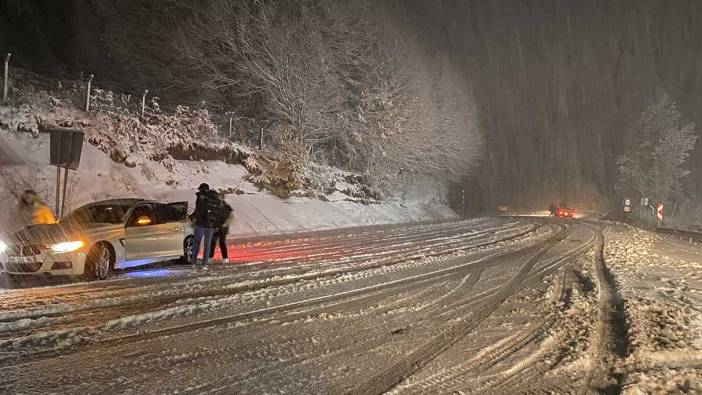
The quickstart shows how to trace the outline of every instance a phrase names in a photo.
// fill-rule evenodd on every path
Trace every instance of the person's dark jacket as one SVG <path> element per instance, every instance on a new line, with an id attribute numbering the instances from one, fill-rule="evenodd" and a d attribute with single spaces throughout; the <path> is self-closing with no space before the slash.
<path id="1" fill-rule="evenodd" d="M 193 221 L 194 225 L 209 228 L 213 228 L 219 226 L 222 203 L 215 191 L 211 190 L 197 192 L 197 194 L 195 209 L 189 218 Z"/>
<path id="2" fill-rule="evenodd" d="M 228 228 L 230 224 L 231 220 L 231 215 L 233 211 L 232 207 L 226 202 L 222 202 L 222 206 L 220 208 L 217 226 L 223 230 L 225 234 L 228 233 Z"/>

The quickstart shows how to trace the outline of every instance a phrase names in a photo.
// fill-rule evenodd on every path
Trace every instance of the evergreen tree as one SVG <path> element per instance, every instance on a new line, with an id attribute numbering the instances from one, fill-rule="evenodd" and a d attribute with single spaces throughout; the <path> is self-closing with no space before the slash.
<path id="1" fill-rule="evenodd" d="M 627 142 L 629 148 L 624 154 L 618 157 L 617 162 L 619 173 L 619 183 L 618 188 L 622 191 L 633 189 L 655 201 L 667 201 L 676 194 L 681 192 L 681 179 L 690 173 L 683 166 L 690 153 L 693 149 L 697 139 L 694 122 L 680 127 L 681 115 L 674 101 L 660 87 L 656 93 L 656 101 L 643 111 L 639 120 L 630 131 Z"/>

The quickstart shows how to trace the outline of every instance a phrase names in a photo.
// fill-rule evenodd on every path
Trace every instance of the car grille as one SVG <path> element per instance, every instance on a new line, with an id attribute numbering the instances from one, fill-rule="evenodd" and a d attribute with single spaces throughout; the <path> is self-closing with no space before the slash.
<path id="1" fill-rule="evenodd" d="M 6 251 L 6 255 L 15 257 L 16 256 L 35 256 L 40 254 L 45 247 L 43 245 L 33 244 L 27 244 L 23 245 L 9 245 Z"/>
<path id="2" fill-rule="evenodd" d="M 10 272 L 14 272 L 18 273 L 21 272 L 25 273 L 36 272 L 41 268 L 42 264 L 41 262 L 16 263 L 15 263 L 4 262 L 5 271 Z"/>

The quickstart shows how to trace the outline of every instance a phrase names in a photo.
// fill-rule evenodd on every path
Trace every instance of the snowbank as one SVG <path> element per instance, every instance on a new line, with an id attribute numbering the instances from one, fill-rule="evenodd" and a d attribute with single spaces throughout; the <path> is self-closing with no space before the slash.
<path id="1" fill-rule="evenodd" d="M 366 205 L 343 200 L 327 202 L 304 198 L 294 198 L 283 200 L 270 196 L 252 195 L 241 195 L 228 199 L 235 211 L 236 222 L 230 233 L 236 236 L 244 236 L 270 234 L 360 226 L 367 225 L 450 219 L 456 218 L 456 214 L 445 206 L 424 204 L 402 205 L 396 202 Z"/>
<path id="2" fill-rule="evenodd" d="M 606 263 L 612 272 L 623 301 L 628 328 L 629 355 L 625 364 L 637 367 L 646 372 L 632 375 L 626 380 L 632 383 L 631 388 L 639 393 L 670 393 L 690 386 L 691 381 L 698 386 L 701 378 L 699 371 L 678 368 L 699 360 L 702 347 L 702 320 L 698 306 L 701 283 L 699 277 L 701 265 L 699 261 L 700 251 L 694 247 L 687 251 L 680 245 L 670 243 L 653 233 L 636 229 L 623 229 L 608 235 L 604 253 Z M 668 246 L 668 250 L 661 251 L 661 246 Z"/>
<path id="3" fill-rule="evenodd" d="M 107 154 L 91 144 L 84 144 L 81 162 L 78 171 L 70 172 L 66 209 L 70 210 L 88 202 L 116 197 L 138 197 L 151 198 L 163 201 L 188 201 L 194 205 L 194 192 L 200 183 L 207 182 L 214 188 L 230 191 L 226 198 L 235 210 L 236 221 L 231 234 L 239 236 L 254 236 L 367 225 L 432 220 L 452 219 L 456 217 L 455 213 L 442 204 L 385 202 L 374 204 L 363 204 L 352 201 L 353 197 L 337 192 L 327 195 L 328 201 L 301 197 L 281 199 L 245 180 L 248 173 L 244 166 L 229 164 L 222 161 L 198 161 L 174 160 L 172 172 L 157 162 L 141 158 L 132 168 L 111 160 Z M 49 152 L 49 136 L 45 134 L 9 133 L 0 129 L 0 136 L 17 155 L 27 161 L 30 165 L 0 167 L 0 211 L 5 214 L 0 220 L 6 224 L 16 206 L 17 198 L 25 188 L 35 189 L 50 206 L 54 203 L 56 169 L 48 164 Z"/>

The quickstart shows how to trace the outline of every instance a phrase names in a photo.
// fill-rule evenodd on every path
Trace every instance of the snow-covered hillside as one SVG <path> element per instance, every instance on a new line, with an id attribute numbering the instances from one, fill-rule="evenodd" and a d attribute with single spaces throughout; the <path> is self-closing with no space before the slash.
<path id="1" fill-rule="evenodd" d="M 115 197 L 142 197 L 168 201 L 194 201 L 194 191 L 200 183 L 207 182 L 214 188 L 225 191 L 238 219 L 232 233 L 245 236 L 375 224 L 454 218 L 456 214 L 441 203 L 382 201 L 354 174 L 311 164 L 297 175 L 282 164 L 284 160 L 274 154 L 260 153 L 218 137 L 217 130 L 205 114 L 184 109 L 180 115 L 164 115 L 152 103 L 146 120 L 124 108 L 116 108 L 114 96 L 99 91 L 94 97 L 97 110 L 87 113 L 78 109 L 67 94 L 40 92 L 20 92 L 20 98 L 0 108 L 0 138 L 3 144 L 26 163 L 20 165 L 0 167 L 0 220 L 5 224 L 12 222 L 12 214 L 22 190 L 29 188 L 36 190 L 47 203 L 54 205 L 56 169 L 49 165 L 49 134 L 45 132 L 47 126 L 67 126 L 80 128 L 86 132 L 79 171 L 70 171 L 66 209 L 70 210 L 88 202 Z M 288 187 L 294 177 L 300 180 L 298 189 Z"/>

